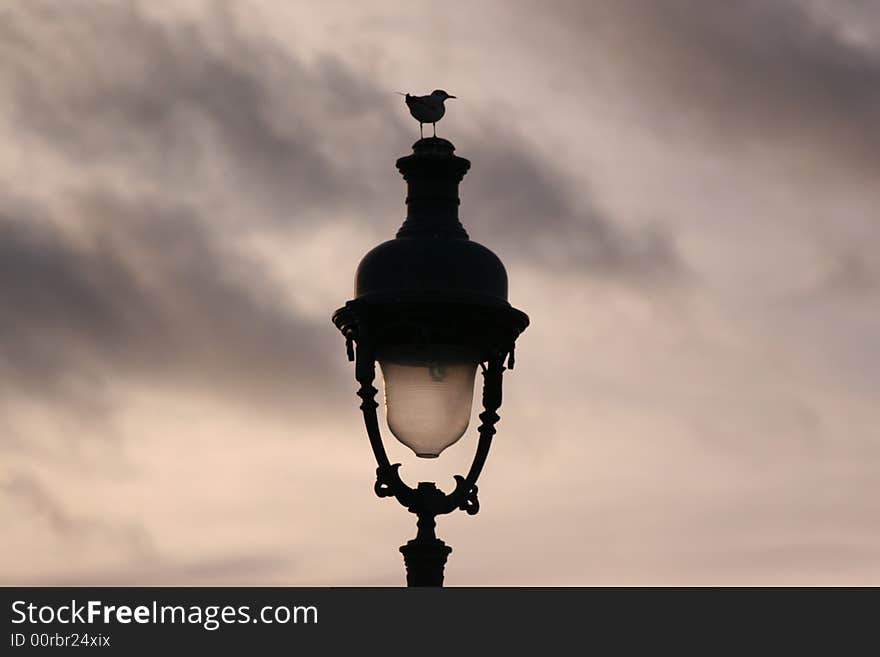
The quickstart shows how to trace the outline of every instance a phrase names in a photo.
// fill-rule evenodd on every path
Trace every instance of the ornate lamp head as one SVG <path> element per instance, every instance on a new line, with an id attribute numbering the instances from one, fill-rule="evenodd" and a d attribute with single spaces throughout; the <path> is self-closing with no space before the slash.
<path id="1" fill-rule="evenodd" d="M 454 155 L 453 144 L 437 137 L 417 140 L 412 153 L 396 162 L 407 183 L 407 216 L 396 237 L 367 252 L 356 271 L 355 297 L 334 313 L 333 322 L 345 336 L 349 360 L 356 360 L 356 372 L 366 427 L 378 465 L 377 495 L 394 496 L 419 518 L 419 535 L 404 548 L 410 584 L 429 579 L 436 584 L 442 583 L 443 564 L 450 549 L 434 536 L 434 516 L 460 508 L 472 514 L 477 512 L 476 483 L 489 449 L 501 401 L 501 383 L 504 367 L 513 368 L 515 339 L 528 325 L 528 317 L 507 302 L 507 272 L 498 257 L 485 247 L 470 240 L 458 218 L 458 186 L 471 162 Z M 383 373 L 388 425 L 394 435 L 421 457 L 435 457 L 464 434 L 469 420 L 476 368 L 482 368 L 484 379 L 480 437 L 474 462 L 467 477 L 456 476 L 457 486 L 454 492 L 444 495 L 432 484 L 423 482 L 415 489 L 409 488 L 397 475 L 398 464 L 390 465 L 382 443 L 376 411 L 374 379 L 377 360 Z M 442 552 L 438 582 L 436 562 Z"/>

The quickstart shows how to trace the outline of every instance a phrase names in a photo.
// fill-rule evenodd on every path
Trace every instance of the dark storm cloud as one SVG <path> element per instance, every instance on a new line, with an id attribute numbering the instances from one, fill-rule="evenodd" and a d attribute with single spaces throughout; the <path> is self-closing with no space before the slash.
<path id="1" fill-rule="evenodd" d="M 484 234 L 488 243 L 499 248 L 505 258 L 532 261 L 551 271 L 581 272 L 594 277 L 640 284 L 654 284 L 681 280 L 687 269 L 678 256 L 672 235 L 658 227 L 627 230 L 617 224 L 597 208 L 589 191 L 584 189 L 584 181 L 580 181 L 581 189 L 575 194 L 575 187 L 578 183 L 562 165 L 543 161 L 514 136 L 489 129 L 473 140 L 480 147 L 466 156 L 473 158 L 473 167 L 464 182 L 462 218 L 475 239 Z"/>
<path id="2" fill-rule="evenodd" d="M 703 120 L 703 136 L 730 144 L 742 143 L 742 137 L 767 143 L 788 142 L 856 159 L 859 166 L 870 166 L 874 176 L 880 165 L 880 139 L 875 128 L 880 106 L 880 50 L 845 40 L 838 25 L 820 19 L 808 4 L 789 1 L 700 2 L 681 0 L 660 3 L 643 0 L 626 0 L 602 6 L 577 4 L 560 14 L 586 30 L 581 36 L 587 53 L 596 53 L 591 47 L 594 41 L 606 49 L 607 56 L 596 61 L 612 69 L 621 65 L 633 93 L 651 96 L 653 100 L 641 110 L 651 114 L 653 120 L 685 121 L 677 127 L 694 127 L 693 119 Z M 878 21 L 878 9 L 867 5 L 847 16 L 848 21 Z M 814 154 L 805 149 L 800 155 L 807 161 Z M 829 4 L 828 11 L 835 12 L 841 8 Z"/>
<path id="3" fill-rule="evenodd" d="M 296 316 L 261 265 L 233 247 L 236 235 L 205 209 L 231 195 L 255 207 L 246 228 L 303 225 L 303 216 L 312 211 L 330 219 L 336 210 L 358 211 L 366 223 L 392 235 L 402 214 L 403 184 L 393 171 L 394 147 L 410 143 L 413 126 L 387 95 L 330 57 L 306 65 L 271 41 L 247 34 L 222 7 L 199 24 L 161 22 L 142 13 L 136 4 L 31 3 L 9 10 L 0 26 L 1 80 L 15 136 L 79 168 L 81 191 L 50 204 L 37 199 L 22 179 L 0 201 L 0 387 L 65 400 L 89 411 L 101 410 L 101 388 L 120 376 L 184 383 L 206 391 L 295 403 L 301 396 L 327 398 L 332 377 L 345 376 L 332 327 Z M 466 184 L 476 192 L 463 214 L 476 239 L 485 232 L 503 255 L 590 275 L 646 282 L 680 270 L 671 239 L 659 232 L 626 233 L 594 208 L 588 194 L 575 194 L 576 181 L 560 174 L 512 132 L 500 133 L 483 120 L 472 134 L 474 169 Z M 139 192 L 112 191 L 120 185 L 105 176 L 108 169 Z M 210 201 L 189 202 L 195 192 Z"/>
<path id="4" fill-rule="evenodd" d="M 49 210 L 19 207 L 12 215 L 0 216 L 0 385 L 20 391 L 77 400 L 85 387 L 99 395 L 102 381 L 111 376 L 146 376 L 198 385 L 208 391 L 275 399 L 282 397 L 291 404 L 304 395 L 317 394 L 335 373 L 328 351 L 339 346 L 328 328 L 300 318 L 285 305 L 284 296 L 263 274 L 259 264 L 226 248 L 188 210 L 148 196 L 125 200 L 106 195 L 91 195 L 71 203 L 67 211 L 78 218 L 76 234 L 53 226 Z M 4 201 L 7 211 L 16 204 Z"/>
<path id="5" fill-rule="evenodd" d="M 143 15 L 136 5 L 105 7 L 99 12 L 36 3 L 0 27 L 6 44 L 7 79 L 19 126 L 83 165 L 106 160 L 137 182 L 153 182 L 186 195 L 199 188 L 211 197 L 232 193 L 257 207 L 250 224 L 274 221 L 290 226 L 303 225 L 308 213 L 320 212 L 322 221 L 343 209 L 362 215 L 364 222 L 391 235 L 402 212 L 403 189 L 393 173 L 394 148 L 412 141 L 413 126 L 393 95 L 326 56 L 307 66 L 270 41 L 248 35 L 219 4 L 215 15 L 197 24 L 160 23 Z M 468 184 L 478 191 L 473 210 L 512 255 L 577 271 L 633 280 L 679 270 L 671 240 L 659 231 L 625 232 L 596 210 L 587 195 L 573 192 L 582 183 L 560 174 L 512 132 L 492 130 L 490 117 L 483 117 L 473 135 L 475 169 Z M 229 184 L 218 190 L 216 180 L 204 181 L 204 170 L 220 168 Z M 47 26 L 61 23 L 67 28 L 62 32 Z"/>
<path id="6" fill-rule="evenodd" d="M 328 56 L 307 66 L 266 39 L 245 35 L 223 4 L 214 5 L 211 17 L 199 23 L 163 23 L 145 16 L 136 3 L 98 6 L 88 3 L 32 3 L 16 8 L 0 25 L 0 49 L 4 62 L 2 82 L 14 110 L 14 129 L 43 138 L 47 148 L 59 151 L 85 168 L 99 161 L 130 172 L 134 182 L 156 182 L 173 190 L 188 192 L 207 182 L 217 186 L 218 180 L 205 180 L 215 169 L 240 194 L 260 206 L 259 220 L 281 220 L 295 225 L 305 211 L 317 205 L 328 210 L 367 199 L 372 166 L 353 176 L 351 153 L 369 154 L 365 141 L 382 133 L 399 136 L 399 122 L 371 123 L 367 113 L 379 109 L 388 115 L 392 94 L 381 94 Z"/>

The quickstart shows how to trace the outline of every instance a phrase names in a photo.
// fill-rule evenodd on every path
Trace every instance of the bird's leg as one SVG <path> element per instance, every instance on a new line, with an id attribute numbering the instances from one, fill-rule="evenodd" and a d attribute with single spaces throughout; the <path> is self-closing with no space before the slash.
<path id="1" fill-rule="evenodd" d="M 420 138 L 424 138 L 423 133 L 423 125 L 420 121 Z"/>
<path id="2" fill-rule="evenodd" d="M 433 132 L 434 132 L 433 136 L 436 137 L 436 122 L 432 123 L 433 128 Z"/>

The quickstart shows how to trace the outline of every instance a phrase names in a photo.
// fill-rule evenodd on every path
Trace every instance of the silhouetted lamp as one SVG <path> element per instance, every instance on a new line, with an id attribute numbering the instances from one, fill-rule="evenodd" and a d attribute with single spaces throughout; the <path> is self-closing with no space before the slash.
<path id="1" fill-rule="evenodd" d="M 413 154 L 397 160 L 397 166 L 408 184 L 407 217 L 396 236 L 367 253 L 356 270 L 355 297 L 333 315 L 333 321 L 345 337 L 349 359 L 354 361 L 365 425 L 378 466 L 375 490 L 380 497 L 393 496 L 418 517 L 418 536 L 400 549 L 404 556 L 409 586 L 442 586 L 444 565 L 451 549 L 435 536 L 435 516 L 460 509 L 472 515 L 478 512 L 477 481 L 489 451 L 501 402 L 502 373 L 514 364 L 514 341 L 528 325 L 528 317 L 507 302 L 507 276 L 503 264 L 490 250 L 470 240 L 458 218 L 458 187 L 471 162 L 455 155 L 452 142 L 434 137 L 421 139 L 413 145 Z M 434 458 L 464 435 L 471 413 L 476 369 L 482 370 L 483 384 L 478 446 L 468 475 L 455 475 L 456 488 L 448 494 L 439 490 L 433 482 L 420 482 L 416 488 L 409 487 L 398 475 L 399 464 L 390 464 L 379 431 L 374 383 L 377 361 L 383 375 L 387 424 L 393 435 L 419 457 Z"/>

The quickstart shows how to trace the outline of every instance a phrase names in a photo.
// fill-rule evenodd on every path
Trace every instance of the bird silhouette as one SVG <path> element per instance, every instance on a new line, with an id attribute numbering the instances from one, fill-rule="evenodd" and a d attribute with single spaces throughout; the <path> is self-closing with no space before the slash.
<path id="1" fill-rule="evenodd" d="M 436 138 L 436 122 L 440 120 L 445 114 L 445 100 L 457 98 L 443 90 L 435 90 L 430 95 L 422 96 L 414 96 L 408 93 L 400 95 L 405 95 L 405 102 L 411 114 L 420 123 L 420 137 L 424 139 L 423 130 L 423 123 L 431 123 L 434 130 L 434 135 Z"/>

